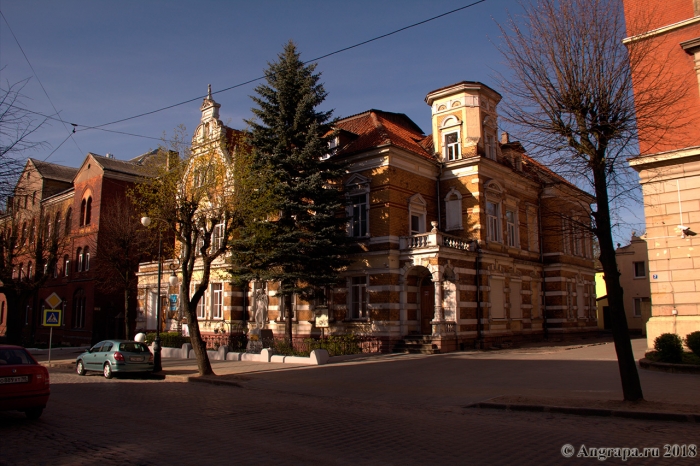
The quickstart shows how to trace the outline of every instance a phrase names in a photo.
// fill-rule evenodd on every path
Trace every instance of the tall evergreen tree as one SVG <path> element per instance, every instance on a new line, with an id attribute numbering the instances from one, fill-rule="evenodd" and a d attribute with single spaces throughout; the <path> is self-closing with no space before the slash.
<path id="1" fill-rule="evenodd" d="M 258 107 L 251 109 L 256 118 L 247 122 L 251 129 L 249 141 L 254 150 L 254 165 L 260 174 L 261 192 L 273 199 L 271 215 L 251 224 L 247 259 L 242 261 L 253 276 L 264 280 L 279 281 L 281 285 L 278 295 L 282 295 L 286 320 L 285 334 L 291 343 L 292 334 L 292 315 L 291 296 L 296 293 L 307 298 L 312 297 L 320 288 L 334 284 L 337 280 L 339 270 L 347 264 L 346 255 L 347 246 L 346 219 L 342 214 L 345 202 L 341 187 L 345 168 L 328 155 L 331 132 L 332 111 L 321 111 L 317 109 L 327 96 L 318 73 L 314 73 L 316 64 L 304 65 L 294 43 L 289 41 L 275 63 L 271 63 L 265 72 L 266 83 L 255 88 L 257 96 L 251 97 Z"/>

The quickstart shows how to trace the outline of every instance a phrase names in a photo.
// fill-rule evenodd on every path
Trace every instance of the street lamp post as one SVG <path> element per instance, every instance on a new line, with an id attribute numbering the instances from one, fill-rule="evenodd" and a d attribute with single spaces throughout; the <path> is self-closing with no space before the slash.
<path id="1" fill-rule="evenodd" d="M 162 267 L 162 235 L 159 229 L 158 258 L 157 299 L 156 310 L 156 335 L 153 348 L 154 352 L 154 365 L 153 372 L 159 372 L 162 370 L 161 355 L 161 342 L 160 337 L 161 315 L 161 308 L 162 304 L 161 291 Z M 141 217 L 141 223 L 147 228 L 151 223 L 152 219 L 149 217 Z M 172 276 L 170 282 L 172 285 Z"/>

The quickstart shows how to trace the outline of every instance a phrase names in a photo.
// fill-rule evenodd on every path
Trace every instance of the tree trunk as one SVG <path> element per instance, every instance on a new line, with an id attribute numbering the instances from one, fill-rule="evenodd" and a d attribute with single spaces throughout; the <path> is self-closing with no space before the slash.
<path id="1" fill-rule="evenodd" d="M 184 309 L 186 317 L 187 317 L 191 343 L 197 360 L 199 374 L 200 376 L 215 375 L 208 357 L 206 345 L 201 336 L 196 313 L 187 308 L 188 309 Z"/>
<path id="2" fill-rule="evenodd" d="M 285 337 L 288 341 L 291 348 L 293 348 L 292 331 L 293 310 L 292 305 L 292 295 L 283 295 L 286 318 L 285 323 Z"/>
<path id="3" fill-rule="evenodd" d="M 22 329 L 23 325 L 22 320 L 22 314 L 21 310 L 22 298 L 13 291 L 4 291 L 7 306 L 6 319 L 6 340 L 8 344 L 18 345 L 22 345 Z"/>
<path id="4" fill-rule="evenodd" d="M 594 169 L 597 209 L 595 214 L 596 224 L 596 234 L 598 238 L 600 247 L 600 261 L 603 269 L 611 315 L 613 336 L 624 397 L 625 401 L 637 401 L 643 399 L 642 389 L 631 344 L 627 322 L 624 309 L 623 292 L 619 279 L 620 274 L 618 269 L 611 228 L 610 213 L 604 165 L 601 169 Z"/>
<path id="5" fill-rule="evenodd" d="M 128 283 L 124 291 L 124 297 L 125 301 L 124 306 L 125 333 L 125 339 L 129 340 L 130 338 L 129 311 L 129 296 L 130 296 Z"/>

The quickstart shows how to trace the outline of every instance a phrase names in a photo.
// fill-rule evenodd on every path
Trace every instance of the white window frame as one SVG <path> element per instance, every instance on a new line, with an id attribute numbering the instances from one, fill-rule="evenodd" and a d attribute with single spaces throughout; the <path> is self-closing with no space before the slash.
<path id="1" fill-rule="evenodd" d="M 517 210 L 506 207 L 505 215 L 506 221 L 506 227 L 508 246 L 512 248 L 519 248 L 518 231 Z"/>
<path id="2" fill-rule="evenodd" d="M 208 290 L 205 290 L 197 305 L 196 313 L 198 319 L 207 319 L 206 313 L 207 309 L 207 300 Z M 191 295 L 194 294 L 199 284 L 192 284 Z"/>
<path id="3" fill-rule="evenodd" d="M 370 236 L 370 225 L 369 214 L 370 206 L 369 202 L 370 180 L 362 175 L 354 174 L 346 181 L 346 214 L 348 218 L 347 231 L 348 236 L 353 237 L 361 238 Z M 364 212 L 362 207 L 364 204 Z"/>
<path id="4" fill-rule="evenodd" d="M 223 283 L 210 283 L 211 295 L 211 300 L 210 306 L 212 319 L 223 319 Z"/>
<path id="5" fill-rule="evenodd" d="M 349 290 L 348 297 L 348 313 L 347 315 L 349 320 L 361 320 L 369 318 L 367 283 L 368 280 L 366 275 L 348 277 L 348 286 Z"/>
<path id="6" fill-rule="evenodd" d="M 501 243 L 502 241 L 502 236 L 500 220 L 501 212 L 501 203 L 487 200 L 486 203 L 487 231 L 487 238 L 489 241 Z M 490 211 L 490 207 L 493 207 L 493 211 Z"/>
<path id="7" fill-rule="evenodd" d="M 363 192 L 361 193 L 353 194 L 349 195 L 349 200 L 348 213 L 350 218 L 349 225 L 349 236 L 354 237 L 364 237 L 368 236 L 368 219 L 369 209 L 368 192 Z"/>
<path id="8" fill-rule="evenodd" d="M 454 115 L 450 115 L 444 119 L 440 128 L 440 132 L 442 148 L 443 161 L 450 162 L 461 159 L 462 154 L 461 151 L 462 140 L 461 121 Z M 456 141 L 449 144 L 447 144 L 447 137 L 452 135 L 456 133 Z"/>
<path id="9" fill-rule="evenodd" d="M 224 235 L 224 223 L 220 223 L 215 225 L 213 229 L 212 236 L 212 252 L 217 250 L 223 245 Z"/>
<path id="10" fill-rule="evenodd" d="M 485 138 L 484 145 L 485 153 L 486 157 L 492 160 L 497 160 L 497 154 L 495 140 L 495 135 L 486 135 Z"/>
<path id="11" fill-rule="evenodd" d="M 456 130 L 454 131 L 443 131 L 443 147 L 444 152 L 443 156 L 445 161 L 455 161 L 461 158 L 460 130 Z M 447 138 L 454 135 L 456 141 L 448 143 Z"/>

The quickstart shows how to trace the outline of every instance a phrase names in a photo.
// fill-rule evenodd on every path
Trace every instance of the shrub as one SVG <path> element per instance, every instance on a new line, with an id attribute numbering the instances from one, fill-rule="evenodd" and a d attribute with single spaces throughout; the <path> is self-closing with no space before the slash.
<path id="1" fill-rule="evenodd" d="M 696 331 L 687 335 L 685 339 L 685 344 L 696 356 L 700 357 L 700 331 Z"/>
<path id="2" fill-rule="evenodd" d="M 654 343 L 654 347 L 661 361 L 671 363 L 678 363 L 682 361 L 683 351 L 681 338 L 677 334 L 665 333 L 656 338 Z"/>
<path id="3" fill-rule="evenodd" d="M 354 335 L 330 335 L 326 339 L 318 340 L 308 340 L 309 352 L 315 349 L 326 349 L 330 356 L 335 356 L 357 354 L 362 353 L 357 337 Z"/>
<path id="4" fill-rule="evenodd" d="M 160 332 L 161 347 L 177 348 L 181 348 L 183 344 L 187 343 L 191 343 L 190 337 L 183 337 L 180 333 L 176 332 Z M 155 339 L 156 334 L 154 332 L 146 334 L 146 342 L 149 346 Z"/>

